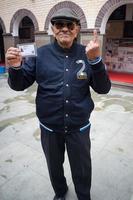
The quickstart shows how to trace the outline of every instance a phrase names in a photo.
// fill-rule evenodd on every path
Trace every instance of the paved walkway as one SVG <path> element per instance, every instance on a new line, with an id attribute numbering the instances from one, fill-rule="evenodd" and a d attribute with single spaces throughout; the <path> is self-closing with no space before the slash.
<path id="1" fill-rule="evenodd" d="M 40 136 L 39 132 L 38 121 L 35 115 L 35 110 L 34 99 L 36 94 L 35 85 L 28 89 L 22 92 L 15 92 L 8 87 L 6 77 L 2 75 L 0 78 L 0 200 L 52 200 L 54 193 L 51 187 L 48 175 L 46 163 L 40 144 Z M 93 92 L 92 95 L 95 102 L 95 109 L 92 114 L 91 119 L 92 127 L 91 131 L 93 176 L 92 183 L 92 188 L 91 192 L 92 196 L 92 200 L 133 200 L 133 93 L 130 91 L 122 89 L 113 88 L 108 95 L 98 95 Z M 67 200 L 77 200 L 71 178 L 71 175 L 67 157 L 67 154 L 64 166 L 65 168 L 65 173 L 69 187 L 69 191 L 67 196 Z"/>

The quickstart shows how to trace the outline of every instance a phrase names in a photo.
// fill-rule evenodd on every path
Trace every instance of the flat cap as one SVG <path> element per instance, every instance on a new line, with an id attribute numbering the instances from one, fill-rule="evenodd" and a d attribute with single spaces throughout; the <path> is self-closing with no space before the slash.
<path id="1" fill-rule="evenodd" d="M 51 19 L 51 23 L 54 24 L 54 22 L 58 20 L 62 20 L 75 21 L 79 23 L 80 21 L 79 17 L 77 15 L 74 10 L 72 10 L 69 8 L 63 8 L 58 10 L 57 10 L 53 15 Z"/>

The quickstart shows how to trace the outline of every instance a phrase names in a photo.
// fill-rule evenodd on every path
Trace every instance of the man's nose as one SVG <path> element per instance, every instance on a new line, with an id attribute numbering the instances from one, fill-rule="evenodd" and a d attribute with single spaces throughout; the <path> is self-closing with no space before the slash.
<path id="1" fill-rule="evenodd" d="M 68 30 L 68 28 L 67 24 L 63 24 L 62 30 Z"/>

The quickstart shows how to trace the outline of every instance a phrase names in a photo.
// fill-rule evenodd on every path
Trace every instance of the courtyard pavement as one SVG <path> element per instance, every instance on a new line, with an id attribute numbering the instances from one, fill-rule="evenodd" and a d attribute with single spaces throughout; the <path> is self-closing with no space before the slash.
<path id="1" fill-rule="evenodd" d="M 40 135 L 38 121 L 35 115 L 35 106 L 36 84 L 24 91 L 18 92 L 11 90 L 7 84 L 7 75 L 5 74 L 0 76 L 0 200 L 52 200 L 54 195 L 53 190 L 50 183 L 45 158 L 43 154 L 40 142 Z M 91 144 L 92 166 L 93 170 L 92 177 L 92 188 L 91 190 L 92 200 L 133 200 L 133 94 L 132 90 L 113 87 L 107 95 L 99 95 L 93 92 L 92 95 L 95 102 L 95 109 L 91 116 L 91 121 L 92 125 L 91 130 Z M 65 173 L 69 188 L 66 200 L 77 200 L 72 181 L 67 155 L 64 164 Z"/>

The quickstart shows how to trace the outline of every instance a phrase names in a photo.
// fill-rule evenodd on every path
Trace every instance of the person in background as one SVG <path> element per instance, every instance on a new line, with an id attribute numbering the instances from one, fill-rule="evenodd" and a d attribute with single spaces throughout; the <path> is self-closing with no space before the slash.
<path id="1" fill-rule="evenodd" d="M 51 183 L 55 193 L 53 200 L 65 200 L 67 196 L 68 187 L 63 168 L 65 148 L 66 147 L 68 156 L 74 185 L 78 200 L 91 200 L 90 190 L 91 188 L 91 173 L 90 136 L 90 127 L 91 125 L 89 120 L 91 113 L 94 108 L 94 103 L 91 97 L 90 87 L 96 92 L 100 94 L 104 94 L 108 93 L 111 87 L 111 83 L 109 79 L 103 62 L 100 53 L 100 48 L 98 35 L 96 29 L 93 34 L 93 38 L 86 47 L 76 42 L 76 39 L 80 31 L 80 20 L 75 12 L 68 8 L 63 8 L 55 12 L 51 19 L 51 24 L 53 33 L 55 40 L 53 43 L 38 48 L 37 53 L 37 57 L 29 58 L 23 63 L 21 53 L 17 48 L 11 47 L 7 50 L 6 57 L 9 68 L 9 76 L 8 81 L 9 85 L 13 90 L 20 91 L 25 89 L 32 85 L 36 81 L 38 85 L 36 99 L 36 113 L 39 120 L 41 133 L 41 142 L 44 153 L 46 157 Z"/>

